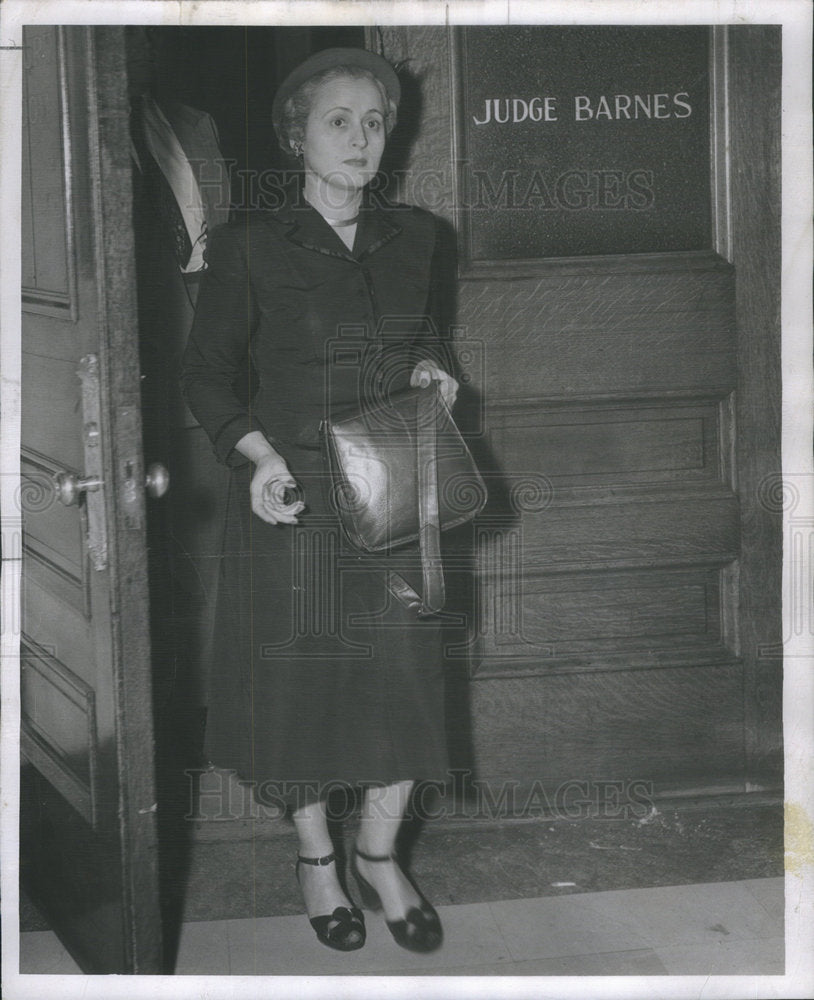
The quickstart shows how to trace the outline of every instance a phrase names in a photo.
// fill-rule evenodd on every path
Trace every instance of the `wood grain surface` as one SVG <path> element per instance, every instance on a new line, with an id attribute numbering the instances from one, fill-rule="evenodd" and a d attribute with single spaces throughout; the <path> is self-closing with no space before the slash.
<path id="1" fill-rule="evenodd" d="M 794 503 L 796 469 L 781 469 L 780 454 L 781 409 L 780 342 L 780 273 L 781 253 L 780 208 L 781 28 L 744 26 L 729 30 L 731 121 L 733 259 L 736 267 L 736 311 L 738 328 L 737 443 L 738 484 L 742 515 L 742 548 L 739 597 L 740 635 L 745 663 L 745 692 L 748 771 L 755 785 L 776 785 L 782 774 L 782 672 L 781 600 L 783 507 Z M 810 538 L 810 521 L 806 527 L 804 511 L 791 509 L 791 519 L 801 518 L 805 538 Z"/>
<path id="2" fill-rule="evenodd" d="M 453 651 L 469 656 L 469 690 L 452 714 L 455 746 L 466 746 L 475 772 L 496 781 L 632 775 L 700 790 L 778 782 L 780 680 L 777 654 L 780 582 L 779 514 L 767 501 L 767 476 L 779 471 L 778 185 L 779 31 L 734 27 L 715 37 L 714 194 L 716 247 L 733 256 L 619 257 L 573 265 L 458 276 L 454 337 L 464 379 L 458 414 L 489 483 L 490 502 L 474 533 L 475 609 L 470 640 Z M 378 33 L 384 54 L 401 64 L 409 99 L 403 110 L 397 189 L 404 200 L 421 203 L 454 224 L 461 221 L 454 178 L 456 91 L 450 36 L 445 28 L 385 28 Z M 728 116 L 732 139 L 728 163 L 722 136 Z"/>

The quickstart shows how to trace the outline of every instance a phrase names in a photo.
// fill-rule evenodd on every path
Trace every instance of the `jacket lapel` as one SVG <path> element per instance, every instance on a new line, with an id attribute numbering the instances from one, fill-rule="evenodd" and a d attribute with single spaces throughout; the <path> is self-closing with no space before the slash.
<path id="1" fill-rule="evenodd" d="M 354 246 L 354 258 L 359 259 L 369 256 L 388 243 L 402 232 L 402 228 L 392 220 L 392 213 L 377 207 L 371 207 L 365 206 L 362 211 Z"/>
<path id="2" fill-rule="evenodd" d="M 358 261 L 374 253 L 402 232 L 402 228 L 392 220 L 392 212 L 370 205 L 367 199 L 361 210 L 353 251 L 349 251 L 340 238 L 316 210 L 294 192 L 289 192 L 286 202 L 280 209 L 270 214 L 272 219 L 287 226 L 286 238 L 293 243 L 318 253 L 351 261 Z"/>

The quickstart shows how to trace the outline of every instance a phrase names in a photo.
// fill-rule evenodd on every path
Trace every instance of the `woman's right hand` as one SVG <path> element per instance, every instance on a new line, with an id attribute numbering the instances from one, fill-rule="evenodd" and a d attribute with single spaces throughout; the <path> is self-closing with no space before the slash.
<path id="1" fill-rule="evenodd" d="M 298 524 L 296 515 L 304 509 L 305 505 L 301 500 L 285 505 L 285 489 L 296 489 L 297 484 L 290 472 L 285 460 L 274 448 L 261 431 L 253 430 L 244 435 L 235 445 L 235 450 L 249 459 L 255 464 L 255 470 L 250 484 L 251 506 L 254 513 L 267 523 L 276 524 Z"/>
<path id="2" fill-rule="evenodd" d="M 297 484 L 287 467 L 285 460 L 278 454 L 261 458 L 257 464 L 250 485 L 252 511 L 266 522 L 272 524 L 298 524 L 297 515 L 304 509 L 305 505 L 301 500 L 285 505 L 285 489 L 296 489 Z"/>

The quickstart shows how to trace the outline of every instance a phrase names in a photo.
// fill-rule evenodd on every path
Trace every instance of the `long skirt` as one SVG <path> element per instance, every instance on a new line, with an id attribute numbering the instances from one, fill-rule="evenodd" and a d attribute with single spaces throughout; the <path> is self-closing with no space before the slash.
<path id="1" fill-rule="evenodd" d="M 337 787 L 388 783 L 405 780 L 445 781 L 448 764 L 444 724 L 444 683 L 441 630 L 437 619 L 421 619 L 391 596 L 385 584 L 387 568 L 399 570 L 418 590 L 421 574 L 416 551 L 393 552 L 383 557 L 358 554 L 346 541 L 331 502 L 331 490 L 319 452 L 287 448 L 285 456 L 307 504 L 298 526 L 270 525 L 251 512 L 249 485 L 254 466 L 245 465 L 232 472 L 219 577 L 209 692 L 206 747 L 209 760 L 255 784 L 255 795 L 282 799 L 294 807 L 324 797 Z"/>

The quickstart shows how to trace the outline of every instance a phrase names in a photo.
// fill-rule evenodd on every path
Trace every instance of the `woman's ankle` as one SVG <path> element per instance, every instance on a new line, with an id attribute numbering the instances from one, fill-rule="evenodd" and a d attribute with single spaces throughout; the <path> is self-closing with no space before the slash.
<path id="1" fill-rule="evenodd" d="M 335 864 L 325 865 L 310 865 L 306 863 L 299 863 L 296 868 L 297 878 L 309 916 L 317 916 L 330 913 L 338 906 L 349 906 L 350 901 L 341 884 Z"/>

